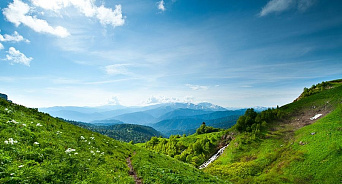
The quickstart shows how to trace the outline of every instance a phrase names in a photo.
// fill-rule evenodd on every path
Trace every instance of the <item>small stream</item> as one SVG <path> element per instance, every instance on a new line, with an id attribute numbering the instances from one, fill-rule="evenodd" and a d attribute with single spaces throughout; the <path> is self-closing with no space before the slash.
<path id="1" fill-rule="evenodd" d="M 230 144 L 227 144 L 227 145 L 223 147 L 215 154 L 209 159 L 200 166 L 199 165 L 199 169 L 203 169 L 207 167 L 207 166 L 218 158 L 224 151 L 228 146 Z"/>

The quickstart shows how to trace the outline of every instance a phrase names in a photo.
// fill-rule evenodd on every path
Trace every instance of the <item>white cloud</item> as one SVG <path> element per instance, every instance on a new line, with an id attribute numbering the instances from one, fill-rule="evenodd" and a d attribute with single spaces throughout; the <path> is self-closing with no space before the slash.
<path id="1" fill-rule="evenodd" d="M 4 47 L 0 42 L 0 50 L 4 49 Z"/>
<path id="2" fill-rule="evenodd" d="M 17 51 L 14 47 L 10 47 L 8 51 L 7 52 L 8 54 L 6 56 L 6 60 L 11 61 L 11 63 L 16 63 L 23 64 L 27 66 L 30 66 L 30 62 L 34 59 L 31 57 L 27 57 L 22 53 L 18 50 Z"/>
<path id="3" fill-rule="evenodd" d="M 195 99 L 193 96 L 187 96 L 179 98 L 162 96 L 150 96 L 144 103 L 143 101 L 143 105 L 151 105 L 155 104 L 172 103 L 193 103 Z"/>
<path id="4" fill-rule="evenodd" d="M 293 8 L 303 12 L 315 4 L 316 0 L 270 0 L 262 9 L 260 13 L 259 12 L 259 16 L 265 16 L 271 13 L 279 13 L 290 9 Z"/>
<path id="5" fill-rule="evenodd" d="M 167 103 L 180 102 L 181 100 L 177 98 L 171 98 L 163 96 L 152 96 L 150 97 L 149 97 L 145 103 L 145 104 L 149 105 L 150 104 L 156 104 Z"/>
<path id="6" fill-rule="evenodd" d="M 162 0 L 158 2 L 158 9 L 162 11 L 165 11 L 166 10 L 164 5 L 164 1 Z"/>
<path id="7" fill-rule="evenodd" d="M 114 27 L 123 25 L 125 21 L 123 16 L 122 14 L 121 5 L 116 5 L 114 11 L 112 8 L 108 8 L 103 5 L 99 6 L 99 7 L 95 5 L 95 0 L 48 0 L 50 1 L 44 0 L 31 0 L 32 4 L 35 6 L 42 8 L 46 10 L 49 10 L 57 12 L 62 9 L 68 7 L 72 6 L 76 8 L 83 14 L 87 17 L 95 17 L 99 20 L 102 25 L 111 25 Z"/>
<path id="8" fill-rule="evenodd" d="M 30 6 L 20 0 L 14 0 L 13 3 L 10 3 L 7 8 L 3 8 L 3 13 L 8 21 L 11 22 L 17 26 L 21 24 L 23 24 L 29 27 L 35 31 L 41 33 L 47 33 L 64 38 L 65 37 L 69 36 L 71 34 L 65 28 L 60 26 L 54 27 L 50 26 L 47 21 L 40 19 L 39 19 L 35 16 L 26 15 L 30 12 Z"/>
<path id="9" fill-rule="evenodd" d="M 260 11 L 260 16 L 265 16 L 271 13 L 280 12 L 284 11 L 288 9 L 289 9 L 293 2 L 293 0 L 271 0 L 263 7 L 261 13 Z"/>
<path id="10" fill-rule="evenodd" d="M 197 85 L 186 84 L 186 86 L 193 90 L 206 90 L 210 87 L 207 86 L 203 86 Z"/>
<path id="11" fill-rule="evenodd" d="M 110 24 L 114 27 L 118 26 L 122 26 L 124 24 L 124 20 L 122 14 L 121 5 L 117 5 L 116 4 L 114 12 L 111 8 L 105 8 L 103 5 L 97 8 L 97 13 L 96 17 L 99 19 L 100 23 L 104 25 L 109 24 Z"/>
<path id="12" fill-rule="evenodd" d="M 120 105 L 120 101 L 117 96 L 112 97 L 110 100 L 109 98 L 108 105 Z"/>
<path id="13" fill-rule="evenodd" d="M 128 74 L 128 72 L 126 68 L 126 66 L 129 66 L 126 64 L 112 64 L 114 65 L 109 65 L 105 67 L 105 70 L 107 74 L 112 75 L 118 75 L 122 74 L 124 75 Z"/>
<path id="14" fill-rule="evenodd" d="M 24 41 L 28 43 L 30 42 L 29 40 L 24 38 L 23 36 L 19 35 L 20 34 L 16 31 L 14 31 L 13 35 L 7 35 L 9 34 L 1 35 L 0 33 L 0 41 L 5 42 L 17 42 Z"/>

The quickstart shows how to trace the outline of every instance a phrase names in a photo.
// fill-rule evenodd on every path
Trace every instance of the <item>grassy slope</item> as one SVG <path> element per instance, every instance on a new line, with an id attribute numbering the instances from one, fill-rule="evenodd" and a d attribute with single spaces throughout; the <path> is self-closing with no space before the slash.
<path id="1" fill-rule="evenodd" d="M 0 183 L 135 183 L 128 173 L 129 169 L 126 162 L 126 158 L 136 152 L 132 159 L 134 167 L 142 178 L 147 183 L 154 180 L 158 183 L 175 183 L 179 181 L 185 181 L 203 183 L 223 183 L 223 182 L 200 171 L 189 165 L 166 156 L 162 156 L 132 145 L 114 140 L 110 138 L 70 124 L 52 117 L 47 114 L 41 113 L 36 110 L 10 103 L 0 98 Z M 75 151 L 67 152 L 68 148 L 75 149 Z M 17 142 L 10 143 L 12 139 Z M 161 172 L 153 173 L 157 171 Z"/>
<path id="2" fill-rule="evenodd" d="M 225 133 L 225 131 L 216 132 L 203 134 L 195 134 L 184 137 L 177 136 L 173 136 L 170 138 L 157 138 L 157 142 L 156 140 L 154 144 L 152 140 L 145 143 L 136 144 L 140 147 L 144 147 L 152 151 L 158 152 L 175 158 L 181 161 L 191 164 L 196 167 L 200 166 L 203 162 L 207 160 L 218 150 L 220 145 L 221 147 L 226 143 L 221 140 L 222 137 Z"/>
<path id="3" fill-rule="evenodd" d="M 222 156 L 215 162 L 205 169 L 206 172 L 237 183 L 340 183 L 342 180 L 342 105 L 342 87 L 339 83 L 335 83 L 335 88 L 323 91 L 280 108 L 286 115 L 285 120 L 273 123 L 270 129 L 263 138 L 253 139 L 250 134 L 246 133 L 238 135 L 231 143 Z M 295 121 L 297 120 L 308 122 L 301 117 L 306 116 L 312 117 L 318 113 L 327 113 L 329 114 L 310 125 L 306 126 Z"/>

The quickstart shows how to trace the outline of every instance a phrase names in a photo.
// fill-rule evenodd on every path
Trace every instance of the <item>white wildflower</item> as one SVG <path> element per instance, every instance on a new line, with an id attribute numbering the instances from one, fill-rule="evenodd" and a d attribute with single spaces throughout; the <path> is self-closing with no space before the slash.
<path id="1" fill-rule="evenodd" d="M 39 143 L 38 142 L 34 142 L 34 145 L 39 145 Z"/>
<path id="2" fill-rule="evenodd" d="M 12 145 L 16 143 L 17 143 L 19 142 L 12 139 L 14 138 L 9 138 L 8 141 L 4 141 L 5 144 L 12 144 Z"/>
<path id="3" fill-rule="evenodd" d="M 84 136 L 79 137 L 83 140 L 85 139 Z"/>
<path id="4" fill-rule="evenodd" d="M 18 166 L 19 168 L 24 167 L 24 165 L 20 165 Z"/>
<path id="5" fill-rule="evenodd" d="M 91 142 L 88 142 L 88 144 L 91 144 Z"/>
<path id="6" fill-rule="evenodd" d="M 12 123 L 16 124 L 20 123 L 14 120 L 11 120 L 6 123 Z"/>
<path id="7" fill-rule="evenodd" d="M 78 155 L 78 152 L 75 152 L 74 155 Z"/>
<path id="8" fill-rule="evenodd" d="M 39 123 L 37 123 L 36 126 L 43 126 Z"/>
<path id="9" fill-rule="evenodd" d="M 63 132 L 57 131 L 57 134 L 61 134 Z"/>
<path id="10" fill-rule="evenodd" d="M 69 148 L 64 152 L 66 153 L 70 153 L 77 150 L 70 148 Z"/>
<path id="11" fill-rule="evenodd" d="M 9 174 L 12 176 L 15 174 L 13 173 Z"/>
<path id="12" fill-rule="evenodd" d="M 95 152 L 99 153 L 101 151 L 98 150 Z"/>
<path id="13" fill-rule="evenodd" d="M 90 139 L 94 140 L 95 138 L 94 137 L 90 137 Z"/>
<path id="14" fill-rule="evenodd" d="M 104 155 L 104 152 L 102 152 L 101 155 Z"/>
<path id="15" fill-rule="evenodd" d="M 21 125 L 26 127 L 26 124 L 23 124 Z"/>

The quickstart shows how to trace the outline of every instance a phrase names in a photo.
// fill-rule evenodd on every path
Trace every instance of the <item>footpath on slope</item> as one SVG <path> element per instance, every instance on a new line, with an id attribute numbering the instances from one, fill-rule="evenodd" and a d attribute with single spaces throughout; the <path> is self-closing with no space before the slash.
<path id="1" fill-rule="evenodd" d="M 132 164 L 130 157 L 132 156 L 130 156 L 126 159 L 129 169 L 130 167 L 129 175 L 133 177 L 135 181 L 136 184 L 142 184 L 142 179 L 137 176 L 136 172 L 135 172 L 133 167 Z"/>

